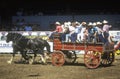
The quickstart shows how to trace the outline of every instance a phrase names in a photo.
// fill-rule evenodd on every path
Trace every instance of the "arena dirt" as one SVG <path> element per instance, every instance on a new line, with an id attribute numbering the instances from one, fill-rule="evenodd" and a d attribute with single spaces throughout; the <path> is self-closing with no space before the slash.
<path id="1" fill-rule="evenodd" d="M 6 55 L 2 54 L 0 56 L 0 79 L 120 79 L 120 61 L 118 56 L 118 58 L 113 64 L 113 65 L 109 67 L 105 67 L 101 66 L 96 69 L 87 69 L 84 64 L 83 59 L 83 58 L 81 55 L 79 59 L 78 57 L 77 63 L 70 65 L 71 64 L 67 65 L 67 64 L 63 66 L 59 67 L 54 66 L 50 63 L 46 65 L 43 65 L 39 63 L 33 64 L 32 65 L 25 63 L 17 63 L 15 62 L 19 61 L 19 55 L 15 57 L 15 59 L 13 63 L 12 64 L 8 64 L 6 61 L 10 59 L 11 55 L 9 54 Z"/>

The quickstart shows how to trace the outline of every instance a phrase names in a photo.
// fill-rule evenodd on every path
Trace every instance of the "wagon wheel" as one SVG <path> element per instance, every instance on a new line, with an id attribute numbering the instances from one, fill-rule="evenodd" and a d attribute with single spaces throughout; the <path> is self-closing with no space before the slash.
<path id="1" fill-rule="evenodd" d="M 84 62 L 87 67 L 92 69 L 95 68 L 96 68 L 100 65 L 101 53 L 99 52 L 95 49 L 89 49 L 85 52 L 84 57 Z"/>
<path id="2" fill-rule="evenodd" d="M 110 51 L 112 52 L 105 52 L 102 54 L 102 58 L 101 63 L 103 66 L 109 66 L 113 63 L 114 59 L 114 52 Z"/>
<path id="3" fill-rule="evenodd" d="M 75 51 L 65 51 L 64 53 L 66 57 L 65 59 L 66 63 L 70 64 L 68 63 L 72 64 L 75 63 L 75 62 L 77 58 Z"/>
<path id="4" fill-rule="evenodd" d="M 65 57 L 63 53 L 64 52 L 58 51 L 54 51 L 52 54 L 52 64 L 55 66 L 62 66 L 65 62 Z"/>

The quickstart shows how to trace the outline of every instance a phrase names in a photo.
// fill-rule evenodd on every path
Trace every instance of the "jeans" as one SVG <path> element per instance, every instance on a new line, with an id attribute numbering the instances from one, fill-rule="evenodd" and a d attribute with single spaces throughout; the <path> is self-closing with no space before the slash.
<path id="1" fill-rule="evenodd" d="M 92 35 L 94 34 L 89 34 L 88 37 L 88 42 L 97 42 L 97 40 L 96 36 Z"/>
<path id="2" fill-rule="evenodd" d="M 104 43 L 108 42 L 109 33 L 107 32 L 102 33 L 104 34 Z"/>
<path id="3" fill-rule="evenodd" d="M 72 34 L 71 35 L 71 42 L 76 42 L 77 38 L 77 34 L 79 33 L 74 33 Z"/>
<path id="4" fill-rule="evenodd" d="M 66 42 L 69 42 L 69 38 L 71 41 L 71 34 L 66 34 Z"/>
<path id="5" fill-rule="evenodd" d="M 103 42 L 103 44 L 105 40 L 104 39 L 102 34 L 98 34 L 98 36 L 99 42 Z"/>

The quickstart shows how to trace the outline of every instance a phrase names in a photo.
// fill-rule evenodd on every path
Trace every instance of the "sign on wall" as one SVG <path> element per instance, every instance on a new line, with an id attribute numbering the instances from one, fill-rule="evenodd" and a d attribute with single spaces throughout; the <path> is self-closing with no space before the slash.
<path id="1" fill-rule="evenodd" d="M 120 31 L 111 31 L 109 32 L 110 36 L 111 36 L 115 37 L 112 39 L 115 41 L 120 41 Z"/>
<path id="2" fill-rule="evenodd" d="M 12 43 L 13 42 L 6 43 L 6 41 L 0 41 L 0 53 L 12 53 L 13 52 Z"/>

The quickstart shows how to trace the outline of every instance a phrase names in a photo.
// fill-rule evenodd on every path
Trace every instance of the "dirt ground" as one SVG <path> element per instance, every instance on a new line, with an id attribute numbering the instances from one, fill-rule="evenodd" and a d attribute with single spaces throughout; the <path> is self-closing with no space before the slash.
<path id="1" fill-rule="evenodd" d="M 15 61 L 17 62 L 19 59 L 20 58 L 19 55 L 15 57 L 15 59 L 13 63 L 8 65 L 7 60 L 9 60 L 11 56 L 11 54 L 6 54 L 8 55 L 2 54 L 0 54 L 0 79 L 120 79 L 120 57 L 118 56 L 114 63 L 109 67 L 105 67 L 101 66 L 96 69 L 87 69 L 84 64 L 83 59 L 83 57 L 81 56 L 77 59 L 77 63 L 70 65 L 66 65 L 59 67 L 53 66 L 51 63 L 46 65 L 38 64 L 31 64 L 33 65 L 23 63 L 15 63 Z"/>

